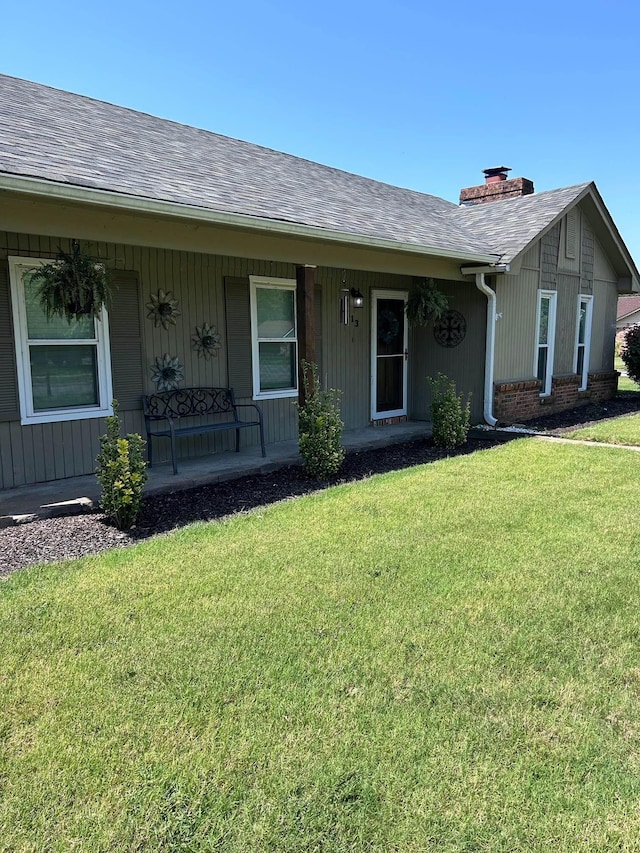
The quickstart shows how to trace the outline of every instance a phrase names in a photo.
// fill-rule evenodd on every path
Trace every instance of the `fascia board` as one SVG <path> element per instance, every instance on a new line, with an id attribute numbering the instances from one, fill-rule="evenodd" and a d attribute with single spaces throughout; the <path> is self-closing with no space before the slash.
<path id="1" fill-rule="evenodd" d="M 83 187 L 29 177 L 4 174 L 0 176 L 0 189 L 32 196 L 89 204 L 135 212 L 192 220 L 229 227 L 344 244 L 406 253 L 482 263 L 494 263 L 500 259 L 497 254 L 469 252 L 375 238 L 346 232 L 257 217 L 219 212 L 206 208 L 136 196 L 104 190 Z"/>

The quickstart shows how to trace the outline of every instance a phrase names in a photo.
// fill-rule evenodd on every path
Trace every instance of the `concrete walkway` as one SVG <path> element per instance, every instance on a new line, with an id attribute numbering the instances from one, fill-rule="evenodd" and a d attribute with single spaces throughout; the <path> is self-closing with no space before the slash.
<path id="1" fill-rule="evenodd" d="M 267 445 L 267 458 L 261 458 L 259 447 L 245 448 L 239 453 L 227 452 L 196 458 L 179 460 L 179 473 L 173 476 L 171 463 L 159 464 L 150 469 L 145 494 L 178 491 L 201 485 L 236 479 L 243 476 L 270 472 L 291 464 L 301 464 L 296 440 Z M 36 520 L 40 518 L 68 515 L 90 510 L 98 505 L 100 491 L 94 474 L 52 482 L 20 487 L 0 492 L 0 527 Z M 388 446 L 430 435 L 431 428 L 428 422 L 410 422 L 393 425 L 345 431 L 342 443 L 348 451 Z"/>

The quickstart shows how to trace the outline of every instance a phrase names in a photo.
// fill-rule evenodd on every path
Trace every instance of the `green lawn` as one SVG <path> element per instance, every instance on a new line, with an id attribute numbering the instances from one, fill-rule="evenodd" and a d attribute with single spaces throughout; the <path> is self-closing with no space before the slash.
<path id="1" fill-rule="evenodd" d="M 640 386 L 632 380 L 626 375 L 621 375 L 618 380 L 618 392 L 633 392 L 637 393 L 640 392 Z"/>
<path id="2" fill-rule="evenodd" d="M 136 547 L 54 567 L 24 570 L 0 585 L 0 850 L 7 851 L 446 851 L 635 851 L 640 835 L 640 577 L 636 530 L 640 487 L 640 454 L 605 448 L 521 439 L 494 449 L 341 487 L 213 524 L 200 524 Z"/>
<path id="3" fill-rule="evenodd" d="M 614 369 L 625 375 L 620 375 L 618 382 L 618 392 L 625 392 L 632 391 L 635 392 L 640 392 L 640 386 L 632 380 L 626 375 L 626 366 L 620 356 L 615 357 Z"/>
<path id="4" fill-rule="evenodd" d="M 640 414 L 634 414 L 605 420 L 591 426 L 564 434 L 564 437 L 584 440 L 626 445 L 640 445 Z"/>

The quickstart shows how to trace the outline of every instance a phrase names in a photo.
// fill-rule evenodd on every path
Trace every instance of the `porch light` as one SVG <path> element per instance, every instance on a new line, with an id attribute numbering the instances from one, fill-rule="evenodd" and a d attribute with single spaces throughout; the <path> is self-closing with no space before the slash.
<path id="1" fill-rule="evenodd" d="M 351 288 L 350 293 L 353 303 L 354 308 L 362 308 L 364 304 L 364 297 L 359 289 Z"/>

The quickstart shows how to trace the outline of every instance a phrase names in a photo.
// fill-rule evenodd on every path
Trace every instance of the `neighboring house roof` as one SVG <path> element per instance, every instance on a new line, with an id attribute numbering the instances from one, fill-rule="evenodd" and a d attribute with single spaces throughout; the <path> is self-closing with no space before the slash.
<path id="1" fill-rule="evenodd" d="M 95 192 L 109 195 L 99 201 L 135 209 L 150 204 L 171 206 L 170 213 L 204 219 L 214 217 L 232 219 L 231 224 L 282 231 L 310 230 L 318 236 L 482 262 L 511 262 L 571 207 L 584 199 L 606 224 L 601 234 L 615 254 L 614 262 L 619 275 L 629 279 L 629 290 L 637 288 L 638 273 L 593 183 L 463 208 L 434 196 L 386 184 L 263 147 L 21 79 L 0 75 L 0 188 L 50 194 L 95 201 Z"/>
<path id="2" fill-rule="evenodd" d="M 634 313 L 640 310 L 640 296 L 626 296 L 618 298 L 617 309 L 617 321 L 621 320 Z"/>

